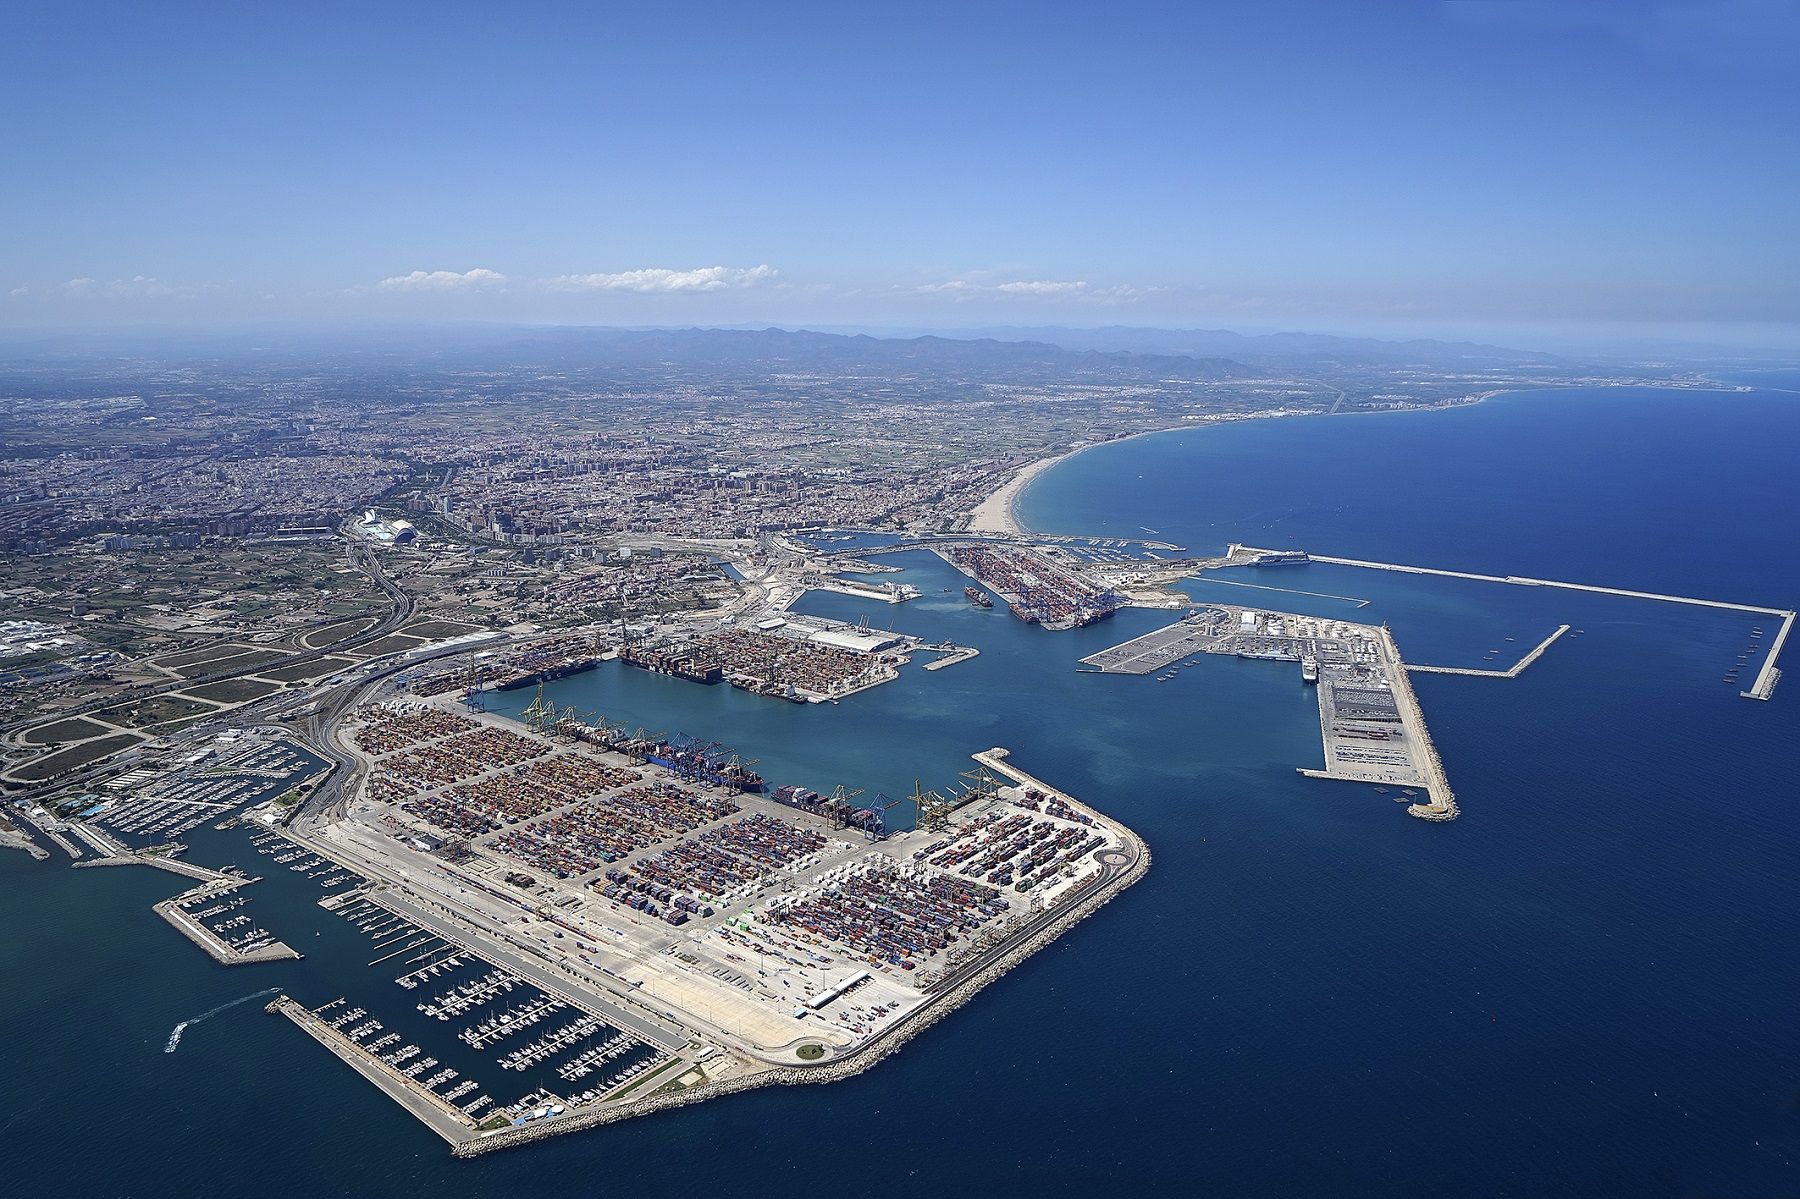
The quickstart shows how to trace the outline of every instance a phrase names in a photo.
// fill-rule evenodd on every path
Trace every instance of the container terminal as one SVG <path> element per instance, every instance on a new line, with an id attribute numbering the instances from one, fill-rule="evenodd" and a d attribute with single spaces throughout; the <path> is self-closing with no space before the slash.
<path id="1" fill-rule="evenodd" d="M 979 603 L 983 588 L 999 598 L 1018 619 L 1055 631 L 1081 627 L 1112 616 L 1122 604 L 1120 598 L 1109 588 L 1097 585 L 1081 572 L 1054 561 L 1048 553 L 1032 547 L 1002 544 L 988 545 L 962 543 L 933 551 L 979 586 L 964 592 L 972 602 Z"/>
<path id="2" fill-rule="evenodd" d="M 1016 767 L 1003 749 L 984 751 L 948 795 L 916 788 L 914 827 L 892 827 L 893 799 L 763 784 L 721 769 L 717 756 L 669 754 L 667 743 L 604 718 L 571 721 L 546 704 L 515 722 L 471 707 L 462 697 L 378 690 L 331 729 L 332 745 L 356 766 L 341 809 L 286 826 L 268 810 L 269 834 L 357 884 L 328 903 L 378 934 L 404 985 L 432 991 L 444 1027 L 475 1048 L 506 1041 L 503 1066 L 540 1071 L 526 1097 L 471 1112 L 406 1073 L 421 1055 L 445 1059 L 431 1035 L 385 1046 L 366 1017 L 337 1025 L 286 996 L 271 1004 L 467 1154 L 752 1086 L 840 1078 L 865 1068 L 1145 873 L 1149 853 L 1131 830 Z M 643 1046 L 638 1073 L 598 1088 L 587 1083 L 625 1045 Z M 438 986 L 454 970 L 463 989 Z"/>

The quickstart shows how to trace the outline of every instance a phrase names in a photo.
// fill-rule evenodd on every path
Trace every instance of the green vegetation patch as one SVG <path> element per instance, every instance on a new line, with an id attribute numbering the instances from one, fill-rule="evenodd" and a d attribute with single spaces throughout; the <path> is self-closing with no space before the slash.
<path id="1" fill-rule="evenodd" d="M 121 733 L 83 743 L 41 758 L 14 772 L 14 778 L 26 782 L 36 782 L 48 780 L 102 759 L 139 742 L 141 738 L 137 734 Z"/>
<path id="2" fill-rule="evenodd" d="M 167 669 L 179 671 L 216 658 L 227 657 L 251 651 L 256 647 L 233 642 L 215 644 L 197 649 L 164 656 L 153 660 L 152 664 Z"/>
<path id="3" fill-rule="evenodd" d="M 104 726 L 79 717 L 75 717 L 39 726 L 25 732 L 20 739 L 26 744 L 43 746 L 54 743 L 80 740 L 95 736 L 107 731 Z"/>
<path id="4" fill-rule="evenodd" d="M 251 649 L 213 658 L 178 669 L 176 673 L 185 678 L 197 678 L 224 670 L 234 670 L 245 669 L 281 660 L 289 655 L 281 651 L 266 649 Z"/>
<path id="5" fill-rule="evenodd" d="M 252 679 L 239 678 L 219 681 L 188 689 L 183 694 L 194 698 L 215 700 L 221 703 L 242 703 L 263 697 L 279 689 L 278 684 Z"/>
<path id="6" fill-rule="evenodd" d="M 301 662 L 265 669 L 258 672 L 259 677 L 280 682 L 288 682 L 318 678 L 354 664 L 353 659 L 338 657 L 326 657 L 310 662 Z"/>
<path id="7" fill-rule="evenodd" d="M 352 619 L 335 622 L 306 634 L 301 640 L 301 644 L 307 648 L 314 648 L 334 642 L 361 632 L 380 622 L 379 618 L 371 616 L 360 616 Z"/>
<path id="8" fill-rule="evenodd" d="M 809 1043 L 801 1046 L 796 1050 L 796 1056 L 802 1061 L 816 1061 L 824 1057 L 826 1051 L 822 1045 L 815 1043 Z"/>
<path id="9" fill-rule="evenodd" d="M 419 638 L 394 634 L 383 638 L 369 645 L 359 647 L 358 652 L 371 656 L 379 656 L 402 652 L 416 647 L 422 643 Z"/>
<path id="10" fill-rule="evenodd" d="M 476 626 L 440 619 L 426 619 L 408 624 L 401 629 L 400 633 L 419 637 L 436 639 L 453 637 L 477 631 Z"/>
<path id="11" fill-rule="evenodd" d="M 218 710 L 212 705 L 198 702 L 181 693 L 150 696 L 134 703 L 129 702 L 103 710 L 100 714 L 103 718 L 124 727 L 139 728 L 212 713 Z"/>

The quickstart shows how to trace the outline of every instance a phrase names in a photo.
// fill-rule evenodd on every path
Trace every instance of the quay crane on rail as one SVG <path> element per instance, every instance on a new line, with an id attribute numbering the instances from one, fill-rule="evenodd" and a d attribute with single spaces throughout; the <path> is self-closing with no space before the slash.
<path id="1" fill-rule="evenodd" d="M 872 842 L 883 842 L 891 833 L 886 824 L 886 813 L 900 804 L 902 800 L 890 798 L 878 791 L 873 804 L 863 810 L 868 813 L 862 823 L 862 830 L 865 840 Z"/>
<path id="2" fill-rule="evenodd" d="M 840 784 L 835 789 L 832 795 L 823 802 L 828 810 L 831 826 L 834 830 L 846 828 L 850 822 L 850 813 L 856 810 L 851 802 L 864 793 L 862 788 L 847 788 Z"/>
<path id="3" fill-rule="evenodd" d="M 926 831 L 937 831 L 944 828 L 955 805 L 936 790 L 924 791 L 921 780 L 916 779 L 914 793 L 909 797 L 916 806 L 919 826 Z"/>
<path id="4" fill-rule="evenodd" d="M 486 712 L 484 683 L 475 660 L 472 657 L 466 667 L 463 701 L 468 712 Z"/>
<path id="5" fill-rule="evenodd" d="M 555 705 L 546 698 L 544 682 L 539 682 L 533 700 L 520 714 L 529 731 L 538 734 L 547 733 L 558 717 Z"/>

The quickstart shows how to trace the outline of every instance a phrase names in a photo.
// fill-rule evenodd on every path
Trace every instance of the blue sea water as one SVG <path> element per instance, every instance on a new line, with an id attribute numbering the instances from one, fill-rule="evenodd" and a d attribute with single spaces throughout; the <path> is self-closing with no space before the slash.
<path id="1" fill-rule="evenodd" d="M 1512 681 L 1421 675 L 1415 683 L 1465 815 L 1450 825 L 1420 823 L 1371 789 L 1299 778 L 1320 760 L 1316 704 L 1292 666 L 1209 658 L 1169 683 L 1076 673 L 1076 658 L 1167 619 L 1137 610 L 1084 630 L 1054 635 L 962 602 L 960 575 L 922 553 L 897 559 L 925 598 L 897 607 L 815 593 L 803 609 L 979 645 L 981 657 L 829 705 L 801 707 L 612 666 L 554 684 L 556 700 L 649 728 L 729 741 L 775 782 L 861 786 L 895 795 L 952 782 L 974 750 L 1005 744 L 1023 765 L 1120 816 L 1144 834 L 1156 857 L 1148 878 L 879 1067 L 841 1085 L 753 1093 L 467 1163 L 292 1027 L 249 1002 L 190 1029 L 176 1054 L 161 1053 L 173 1024 L 251 991 L 278 984 L 305 1001 L 389 999 L 362 970 L 364 948 L 285 878 L 259 885 L 263 919 L 309 953 L 306 961 L 229 971 L 212 965 L 149 912 L 175 881 L 133 870 L 77 871 L 0 856 L 0 1018 L 5 1024 L 0 1174 L 22 1194 L 677 1195 L 855 1188 L 989 1196 L 1089 1194 L 1095 1186 L 1241 1195 L 1781 1195 L 1800 1186 L 1800 816 L 1792 770 L 1800 692 L 1791 678 L 1768 704 L 1742 700 L 1721 675 L 1767 618 L 1626 599 L 1317 565 L 1236 573 L 1191 586 L 1197 597 L 1388 621 L 1411 659 L 1471 666 L 1496 647 L 1507 660 L 1565 621 L 1581 629 Z M 1020 503 L 1027 523 L 1048 532 L 1140 536 L 1143 525 L 1199 552 L 1241 541 L 1368 559 L 1587 582 L 1790 607 L 1800 600 L 1800 529 L 1788 479 L 1800 456 L 1800 398 L 1789 394 L 1612 390 L 1525 393 L 1457 411 L 1254 422 L 1162 435 L 1090 450 L 1041 477 Z M 228 861 L 243 844 L 196 834 L 194 856 Z"/>

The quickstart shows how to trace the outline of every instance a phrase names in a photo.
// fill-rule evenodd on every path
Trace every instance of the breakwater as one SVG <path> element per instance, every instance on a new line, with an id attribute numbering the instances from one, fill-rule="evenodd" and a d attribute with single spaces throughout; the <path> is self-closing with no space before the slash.
<path id="1" fill-rule="evenodd" d="M 1408 665 L 1405 669 L 1414 673 L 1430 673 L 1478 677 L 1515 678 L 1531 665 L 1557 640 L 1570 631 L 1571 626 L 1563 623 L 1549 636 L 1525 655 L 1509 669 L 1501 670 L 1420 665 Z"/>

